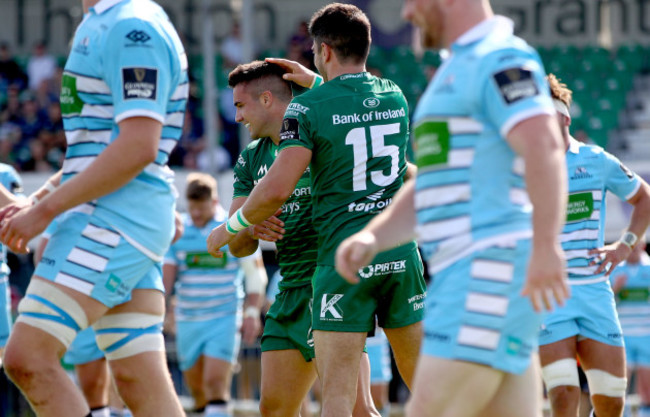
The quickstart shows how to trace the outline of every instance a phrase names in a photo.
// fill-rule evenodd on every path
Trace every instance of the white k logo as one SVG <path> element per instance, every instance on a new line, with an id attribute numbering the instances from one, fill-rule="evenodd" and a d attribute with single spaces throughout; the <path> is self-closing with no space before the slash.
<path id="1" fill-rule="evenodd" d="M 332 316 L 337 319 L 342 319 L 342 316 L 339 312 L 335 307 L 335 305 L 343 296 L 343 294 L 334 294 L 332 298 L 328 302 L 327 299 L 328 294 L 323 294 L 321 305 L 320 319 L 325 317 L 328 310 Z"/>

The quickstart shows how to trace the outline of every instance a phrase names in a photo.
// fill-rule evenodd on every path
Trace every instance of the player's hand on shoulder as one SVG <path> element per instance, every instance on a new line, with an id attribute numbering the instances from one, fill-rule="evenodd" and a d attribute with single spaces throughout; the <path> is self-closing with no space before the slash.
<path id="1" fill-rule="evenodd" d="M 335 266 L 338 273 L 348 282 L 354 284 L 359 282 L 358 270 L 369 264 L 378 252 L 376 239 L 374 235 L 367 231 L 361 231 L 349 237 L 342 242 L 337 249 L 335 259 Z"/>
<path id="2" fill-rule="evenodd" d="M 293 82 L 302 87 L 311 88 L 317 75 L 316 73 L 305 67 L 301 64 L 297 62 L 286 59 L 278 58 L 266 58 L 265 61 L 274 64 L 278 65 L 287 70 L 287 73 L 283 75 L 283 79 Z"/>
<path id="3" fill-rule="evenodd" d="M 534 248 L 531 254 L 526 283 L 525 287 L 522 291 L 522 295 L 530 297 L 534 309 L 539 312 L 543 310 L 549 311 L 552 310 L 555 304 L 562 306 L 570 295 L 570 291 L 566 277 L 566 264 L 564 254 L 557 243 L 544 248 Z"/>

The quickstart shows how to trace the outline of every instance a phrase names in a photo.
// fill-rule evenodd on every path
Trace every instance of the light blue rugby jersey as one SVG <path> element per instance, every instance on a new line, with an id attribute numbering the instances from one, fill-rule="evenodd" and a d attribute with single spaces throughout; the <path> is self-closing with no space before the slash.
<path id="1" fill-rule="evenodd" d="M 244 296 L 243 281 L 243 273 L 239 268 L 239 260 L 226 251 L 223 258 L 212 257 L 207 251 L 206 240 L 211 230 L 218 226 L 228 219 L 224 209 L 219 209 L 213 219 L 200 229 L 194 225 L 189 215 L 183 213 L 184 234 L 178 241 L 172 244 L 165 258 L 165 264 L 177 265 L 177 276 L 175 287 L 177 297 L 176 320 L 181 321 L 203 321 L 236 314 L 241 305 Z"/>
<path id="2" fill-rule="evenodd" d="M 68 147 L 63 168 L 63 182 L 89 166 L 95 159 L 119 134 L 118 122 L 137 115 L 152 118 L 164 123 L 156 160 L 134 179 L 118 190 L 73 210 L 89 213 L 105 221 L 121 233 L 125 239 L 154 260 L 162 260 L 173 234 L 175 195 L 172 184 L 173 174 L 166 165 L 168 156 L 180 138 L 189 88 L 187 70 L 187 58 L 178 35 L 161 7 L 149 0 L 102 0 L 86 14 L 75 35 L 62 80 L 61 104 Z"/>
<path id="3" fill-rule="evenodd" d="M 0 163 L 0 182 L 10 193 L 17 195 L 22 196 L 23 190 L 22 180 L 14 168 L 8 164 Z M 0 281 L 6 281 L 10 272 L 7 262 L 7 250 L 5 245 L 0 244 Z"/>
<path id="4" fill-rule="evenodd" d="M 604 272 L 598 275 L 593 275 L 598 265 L 588 266 L 595 257 L 588 254 L 588 250 L 604 246 L 604 237 L 606 206 L 605 202 L 606 192 L 610 191 L 623 200 L 627 201 L 636 193 L 641 185 L 639 178 L 621 163 L 618 159 L 597 146 L 582 144 L 571 137 L 569 149 L 566 154 L 567 170 L 569 181 L 568 188 L 569 192 L 566 223 L 560 237 L 567 261 L 569 283 L 574 285 L 600 282 L 608 279 Z"/>
<path id="5" fill-rule="evenodd" d="M 617 267 L 609 277 L 612 281 L 617 277 L 623 275 L 627 277 L 625 285 L 617 295 L 617 310 L 624 336 L 650 336 L 650 261 L 646 257 L 641 263 L 632 265 L 625 263 Z"/>
<path id="6" fill-rule="evenodd" d="M 531 218 L 532 206 L 525 188 L 523 159 L 517 156 L 504 139 L 510 129 L 523 120 L 542 114 L 555 115 L 541 62 L 535 50 L 513 35 L 513 22 L 499 15 L 479 24 L 459 38 L 451 47 L 451 55 L 438 70 L 419 102 L 414 114 L 417 170 L 415 204 L 419 240 L 433 274 L 472 252 L 506 240 L 530 237 L 532 233 Z"/>

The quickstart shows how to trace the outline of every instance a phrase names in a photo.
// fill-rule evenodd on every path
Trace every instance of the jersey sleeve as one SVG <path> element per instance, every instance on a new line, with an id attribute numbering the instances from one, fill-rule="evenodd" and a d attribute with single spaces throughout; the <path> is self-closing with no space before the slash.
<path id="1" fill-rule="evenodd" d="M 166 265 L 172 265 L 176 266 L 178 263 L 176 257 L 176 252 L 174 246 L 175 245 L 171 245 L 164 257 L 163 264 Z"/>
<path id="2" fill-rule="evenodd" d="M 104 45 L 104 55 L 103 68 L 105 80 L 109 86 L 113 98 L 115 119 L 117 123 L 129 117 L 142 116 L 152 118 L 164 124 L 166 115 L 166 106 L 171 93 L 172 78 L 179 69 L 174 67 L 168 45 L 158 32 L 151 27 L 150 23 L 139 19 L 125 19 L 116 24 L 107 35 Z"/>
<path id="3" fill-rule="evenodd" d="M 635 195 L 641 186 L 641 182 L 638 176 L 630 170 L 614 156 L 606 152 L 603 152 L 603 157 L 606 168 L 605 186 L 606 190 L 610 191 L 616 195 L 622 200 L 627 201 Z"/>
<path id="4" fill-rule="evenodd" d="M 520 122 L 529 118 L 544 114 L 554 115 L 555 111 L 550 94 L 543 67 L 535 56 L 517 49 L 509 49 L 495 52 L 485 58 L 486 62 L 484 71 L 479 79 L 483 84 L 480 88 L 482 92 L 480 100 L 478 104 L 488 121 L 499 130 L 501 136 L 505 138 L 511 129 Z"/>
<path id="5" fill-rule="evenodd" d="M 311 126 L 311 117 L 313 117 L 314 111 L 304 104 L 300 97 L 294 99 L 289 105 L 285 113 L 280 135 L 280 150 L 291 147 L 303 147 L 313 151 L 314 145 Z"/>
<path id="6" fill-rule="evenodd" d="M 248 197 L 252 191 L 254 186 L 254 182 L 251 170 L 251 153 L 247 147 L 239 156 L 236 164 L 234 168 L 233 193 L 233 198 L 244 197 Z"/>
<path id="7" fill-rule="evenodd" d="M 17 172 L 13 167 L 9 166 L 5 170 L 0 177 L 2 184 L 8 191 L 15 195 L 19 196 L 23 196 L 24 191 L 23 188 L 23 183 L 21 178 Z"/>

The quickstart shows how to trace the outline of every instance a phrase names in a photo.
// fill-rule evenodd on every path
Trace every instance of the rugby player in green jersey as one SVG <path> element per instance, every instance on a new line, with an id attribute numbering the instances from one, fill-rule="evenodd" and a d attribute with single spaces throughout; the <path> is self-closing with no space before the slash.
<path id="1" fill-rule="evenodd" d="M 214 230 L 208 239 L 208 249 L 215 257 L 220 255 L 219 248 L 229 243 L 237 232 L 267 219 L 292 195 L 305 170 L 310 167 L 314 227 L 318 234 L 318 260 L 313 282 L 314 292 L 313 325 L 317 366 L 323 389 L 323 416 L 350 416 L 354 405 L 359 364 L 367 332 L 373 329 L 376 320 L 383 327 L 392 346 L 399 369 L 407 385 L 411 383 L 420 345 L 425 289 L 422 264 L 414 241 L 378 255 L 369 266 L 359 271 L 361 282 L 357 285 L 348 284 L 334 269 L 334 251 L 342 240 L 359 230 L 386 207 L 402 184 L 407 167 L 405 155 L 408 139 L 408 106 L 399 88 L 391 81 L 374 77 L 364 70 L 370 44 L 370 22 L 356 6 L 333 3 L 316 12 L 310 23 L 310 32 L 314 40 L 315 63 L 325 81 L 324 85 L 294 98 L 287 110 L 281 125 L 280 144 L 277 160 L 240 208 L 234 212 L 227 224 Z"/>
<path id="2" fill-rule="evenodd" d="M 262 353 L 262 381 L 260 407 L 261 416 L 298 417 L 302 402 L 317 376 L 314 361 L 314 344 L 312 332 L 312 277 L 316 268 L 317 250 L 317 235 L 312 225 L 312 207 L 309 169 L 304 169 L 289 199 L 282 206 L 279 212 L 260 225 L 252 226 L 239 234 L 229 244 L 230 252 L 236 256 L 247 256 L 257 249 L 259 239 L 276 242 L 281 273 L 283 278 L 279 285 L 280 292 L 267 314 L 261 345 Z M 280 66 L 259 61 L 237 66 L 229 75 L 229 84 L 232 89 L 237 121 L 246 125 L 255 140 L 242 151 L 235 167 L 234 191 L 231 214 L 241 207 L 272 165 L 279 151 L 280 132 L 285 112 L 292 98 L 291 84 L 281 78 L 287 72 Z M 367 354 L 361 357 L 361 372 L 354 415 L 359 417 L 378 416 L 370 394 L 370 369 Z M 309 79 L 315 79 L 315 74 L 309 72 Z"/>

